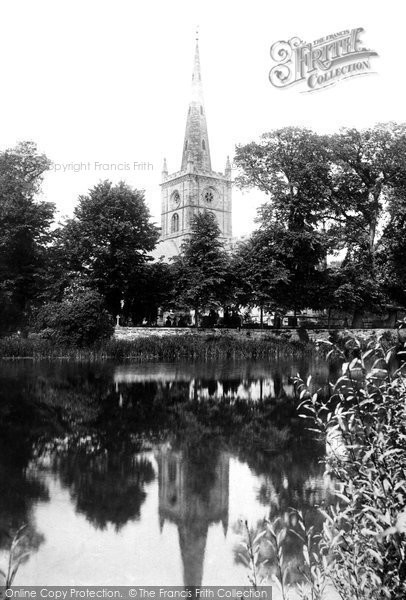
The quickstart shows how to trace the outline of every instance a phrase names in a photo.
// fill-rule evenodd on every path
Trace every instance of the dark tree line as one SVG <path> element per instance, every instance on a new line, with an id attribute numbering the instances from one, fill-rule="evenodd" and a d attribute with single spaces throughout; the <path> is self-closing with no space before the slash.
<path id="1" fill-rule="evenodd" d="M 258 212 L 257 227 L 250 237 L 225 248 L 215 216 L 205 211 L 194 219 L 191 236 L 182 246 L 180 255 L 168 263 L 154 262 L 150 256 L 159 238 L 159 229 L 152 223 L 143 193 L 123 183 L 100 182 L 84 196 L 80 196 L 72 218 L 55 226 L 55 206 L 51 203 L 38 199 L 42 178 L 51 163 L 32 143 L 26 142 L 0 154 L 0 333 L 5 334 L 29 327 L 39 330 L 62 329 L 62 336 L 81 344 L 97 336 L 98 329 L 110 335 L 115 315 L 135 324 L 156 322 L 158 307 L 195 311 L 198 321 L 205 312 L 224 308 L 226 316 L 254 306 L 277 314 L 308 309 L 338 309 L 352 313 L 354 326 L 365 311 L 379 311 L 388 305 L 406 307 L 406 124 L 387 123 L 365 130 L 346 129 L 331 135 L 320 135 L 306 129 L 285 128 L 263 135 L 260 141 L 237 147 L 235 161 L 240 171 L 236 181 L 240 187 L 256 188 L 266 193 L 266 200 Z M 75 318 L 79 322 L 89 322 L 79 333 L 71 324 Z"/>

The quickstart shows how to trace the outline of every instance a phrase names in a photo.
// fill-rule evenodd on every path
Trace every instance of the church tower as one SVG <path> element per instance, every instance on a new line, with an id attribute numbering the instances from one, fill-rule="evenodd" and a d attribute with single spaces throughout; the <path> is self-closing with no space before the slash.
<path id="1" fill-rule="evenodd" d="M 224 174 L 212 170 L 201 74 L 198 38 L 196 44 L 192 80 L 192 92 L 188 110 L 180 171 L 169 174 L 165 159 L 162 172 L 161 195 L 161 239 L 154 253 L 157 258 L 163 256 L 167 259 L 179 253 L 181 244 L 191 232 L 191 223 L 194 216 L 204 210 L 209 210 L 216 216 L 221 232 L 222 238 L 226 241 L 231 240 L 232 235 L 231 214 L 231 165 L 228 157 Z"/>

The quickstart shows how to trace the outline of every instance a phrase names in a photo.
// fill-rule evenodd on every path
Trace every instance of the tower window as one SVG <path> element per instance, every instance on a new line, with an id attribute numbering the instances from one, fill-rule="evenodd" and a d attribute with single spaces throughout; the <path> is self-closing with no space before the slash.
<path id="1" fill-rule="evenodd" d="M 188 146 L 188 142 L 186 139 L 185 144 L 185 150 L 187 150 Z"/>
<path id="2" fill-rule="evenodd" d="M 205 140 L 202 140 L 202 149 L 205 150 L 206 150 Z"/>
<path id="3" fill-rule="evenodd" d="M 203 114 L 203 108 L 204 107 L 200 106 L 200 112 L 202 116 Z"/>
<path id="4" fill-rule="evenodd" d="M 171 232 L 174 233 L 178 232 L 179 230 L 179 217 L 178 213 L 174 213 L 171 219 Z"/>

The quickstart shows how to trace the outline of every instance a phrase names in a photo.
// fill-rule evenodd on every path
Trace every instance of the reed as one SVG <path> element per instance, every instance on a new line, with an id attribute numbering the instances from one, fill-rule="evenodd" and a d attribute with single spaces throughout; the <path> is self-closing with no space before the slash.
<path id="1" fill-rule="evenodd" d="M 261 339 L 257 339 L 246 337 L 242 338 L 196 334 L 187 336 L 179 335 L 165 337 L 151 336 L 142 337 L 132 340 L 123 340 L 111 339 L 90 347 L 62 346 L 48 339 L 44 339 L 37 336 L 25 338 L 12 337 L 0 339 L 0 358 L 28 358 L 36 360 L 41 359 L 66 358 L 76 360 L 99 360 L 110 359 L 121 360 L 130 359 L 140 361 L 160 360 L 233 358 L 248 359 L 264 358 L 280 354 L 289 355 L 298 355 L 310 352 L 315 348 L 312 343 L 305 343 L 298 341 L 289 341 L 271 336 Z"/>
<path id="2" fill-rule="evenodd" d="M 12 587 L 15 577 L 22 562 L 29 556 L 29 552 L 20 551 L 20 547 L 25 536 L 23 532 L 27 525 L 22 525 L 15 534 L 11 542 L 7 564 L 7 566 L 4 570 L 0 568 L 0 576 L 3 580 L 3 585 L 4 591 L 0 589 L 0 597 L 9 597 L 7 594 L 8 590 Z"/>

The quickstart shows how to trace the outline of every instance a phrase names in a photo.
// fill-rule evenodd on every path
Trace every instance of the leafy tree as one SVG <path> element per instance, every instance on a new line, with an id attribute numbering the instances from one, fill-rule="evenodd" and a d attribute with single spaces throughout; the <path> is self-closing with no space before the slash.
<path id="1" fill-rule="evenodd" d="M 355 328 L 363 328 L 363 315 L 364 311 L 369 310 L 374 311 L 383 304 L 385 299 L 379 282 L 373 274 L 369 253 L 361 253 L 359 251 L 349 256 L 347 255 L 339 268 L 332 270 L 331 279 L 332 295 L 331 293 L 332 306 L 346 312 L 352 312 L 352 319 L 351 326 Z"/>
<path id="2" fill-rule="evenodd" d="M 45 332 L 58 342 L 65 345 L 87 346 L 101 340 L 110 338 L 114 331 L 113 319 L 106 309 L 101 295 L 94 290 L 85 287 L 79 282 L 74 282 L 65 292 L 62 302 L 50 302 L 41 307 L 36 318 L 36 325 L 39 330 Z"/>
<path id="3" fill-rule="evenodd" d="M 131 318 L 132 322 L 141 324 L 145 318 L 149 324 L 156 323 L 158 314 L 158 309 L 169 305 L 172 293 L 173 285 L 173 278 L 171 268 L 167 263 L 161 262 L 144 264 L 129 282 L 123 311 L 124 317 Z"/>
<path id="4" fill-rule="evenodd" d="M 337 238 L 348 252 L 352 252 L 354 247 L 371 254 L 372 260 L 378 245 L 380 227 L 386 203 L 394 191 L 405 188 L 406 176 L 406 124 L 387 123 L 379 124 L 372 128 L 359 131 L 355 129 L 344 129 L 337 134 L 330 136 L 328 143 L 330 159 L 331 182 L 328 197 L 328 215 L 335 225 Z"/>
<path id="5" fill-rule="evenodd" d="M 333 295 L 339 307 L 353 311 L 353 327 L 361 326 L 363 310 L 375 310 L 385 303 L 392 293 L 399 299 L 399 282 L 393 285 L 397 268 L 396 250 L 391 241 L 397 236 L 394 225 L 400 225 L 397 204 L 400 197 L 404 197 L 406 177 L 406 126 L 402 124 L 386 123 L 365 130 L 345 129 L 330 137 L 329 144 L 331 167 L 331 185 L 329 200 L 330 233 L 337 248 L 345 249 L 345 256 L 336 278 L 337 288 Z M 393 216 L 388 222 L 388 206 Z"/>
<path id="6" fill-rule="evenodd" d="M 43 287 L 45 279 L 47 256 L 47 247 L 52 237 L 50 227 L 54 213 L 54 204 L 36 200 L 44 172 L 48 169 L 50 163 L 46 156 L 39 154 L 35 144 L 31 142 L 24 142 L 0 154 L 0 331 L 6 332 L 25 325 L 33 303 Z"/>
<path id="7" fill-rule="evenodd" d="M 277 289 L 280 284 L 289 283 L 289 272 L 284 264 L 276 254 L 272 245 L 272 231 L 261 229 L 254 232 L 248 240 L 239 244 L 234 254 L 233 261 L 233 271 L 237 274 L 238 280 L 236 295 L 239 304 L 243 306 L 259 306 L 261 317 L 261 327 L 263 324 L 263 310 L 273 311 L 277 309 L 276 302 Z"/>
<path id="8" fill-rule="evenodd" d="M 130 286 L 134 287 L 135 282 L 149 260 L 148 253 L 154 248 L 159 235 L 157 227 L 150 222 L 150 216 L 142 191 L 135 190 L 123 182 L 115 185 L 108 181 L 104 181 L 95 186 L 87 196 L 81 196 L 74 212 L 74 218 L 68 221 L 61 233 L 61 243 L 67 258 L 67 269 L 86 275 L 92 285 L 102 296 L 110 313 L 114 315 L 120 313 L 120 302 L 128 297 Z"/>
<path id="9" fill-rule="evenodd" d="M 220 229 L 213 213 L 205 211 L 195 216 L 192 223 L 192 232 L 190 238 L 182 244 L 180 255 L 174 258 L 173 269 L 175 284 L 175 301 L 179 306 L 195 310 L 195 325 L 199 325 L 199 312 L 208 309 L 218 309 L 224 301 L 225 296 L 224 289 L 227 279 L 229 262 L 223 243 L 220 238 Z"/>
<path id="10" fill-rule="evenodd" d="M 277 286 L 287 300 L 298 298 L 310 307 L 339 305 L 342 309 L 354 311 L 354 323 L 359 320 L 364 309 L 374 309 L 385 302 L 384 292 L 397 298 L 403 298 L 402 283 L 404 275 L 401 267 L 402 237 L 394 231 L 402 225 L 402 216 L 397 207 L 406 190 L 406 124 L 386 123 L 365 130 L 345 129 L 334 135 L 319 135 L 306 129 L 290 128 L 280 129 L 264 135 L 259 142 L 238 147 L 236 161 L 242 171 L 238 181 L 241 186 L 255 186 L 269 195 L 269 200 L 260 210 L 260 226 L 273 228 L 273 236 L 279 240 L 280 249 L 288 252 L 286 265 L 291 273 L 287 287 Z M 330 272 L 323 268 L 323 252 L 344 252 L 341 269 Z M 384 269 L 388 259 L 391 266 Z"/>
<path id="11" fill-rule="evenodd" d="M 389 207 L 389 217 L 377 251 L 377 268 L 384 291 L 391 301 L 406 307 L 406 198 L 406 193 L 402 193 L 398 193 L 392 200 Z"/>
<path id="12" fill-rule="evenodd" d="M 301 229 L 306 223 L 310 226 L 318 226 L 322 215 L 326 213 L 330 181 L 328 150 L 325 136 L 320 136 L 307 129 L 289 127 L 276 130 L 263 135 L 259 143 L 253 142 L 244 146 L 236 146 L 235 164 L 242 170 L 236 181 L 242 187 L 256 187 L 268 195 L 272 203 L 265 204 L 261 209 L 261 220 L 265 221 L 275 217 L 280 222 L 289 224 L 290 228 Z"/>
<path id="13" fill-rule="evenodd" d="M 254 234 L 250 242 L 251 248 L 248 253 L 252 255 L 247 284 L 252 289 L 252 300 L 260 306 L 298 310 L 305 308 L 320 308 L 327 288 L 327 277 L 325 262 L 328 246 L 328 239 L 319 222 L 327 213 L 327 201 L 330 179 L 325 138 L 305 129 L 286 128 L 263 135 L 260 144 L 253 143 L 237 148 L 236 162 L 243 171 L 238 180 L 241 186 L 255 185 L 270 196 L 270 200 L 261 207 L 258 218 L 260 228 Z"/>

